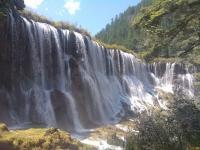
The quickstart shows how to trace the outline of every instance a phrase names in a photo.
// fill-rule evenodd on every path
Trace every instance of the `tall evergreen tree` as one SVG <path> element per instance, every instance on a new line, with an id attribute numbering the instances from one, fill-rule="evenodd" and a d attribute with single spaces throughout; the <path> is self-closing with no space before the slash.
<path id="1" fill-rule="evenodd" d="M 133 29 L 133 28 L 131 25 L 131 21 L 134 16 L 137 15 L 138 11 L 143 7 L 147 6 L 151 4 L 153 0 L 142 0 L 141 3 L 140 3 L 136 6 L 129 7 L 126 11 L 120 14 L 111 20 L 111 23 L 106 25 L 107 26 L 96 35 L 96 38 L 106 43 L 110 44 L 114 44 L 123 45 L 128 48 L 137 50 L 141 49 L 140 46 L 136 47 L 136 42 L 139 46 L 140 36 L 143 34 L 137 34 L 139 33 L 137 29 Z"/>

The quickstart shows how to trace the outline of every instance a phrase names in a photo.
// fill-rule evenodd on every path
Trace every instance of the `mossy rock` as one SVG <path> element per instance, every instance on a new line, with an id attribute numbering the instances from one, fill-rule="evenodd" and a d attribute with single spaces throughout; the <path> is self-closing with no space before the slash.
<path id="1" fill-rule="evenodd" d="M 0 124 L 0 133 L 4 132 L 8 132 L 8 129 L 6 125 L 4 124 Z"/>
<path id="2" fill-rule="evenodd" d="M 66 150 L 70 149 L 71 150 L 88 150 L 92 149 L 93 150 L 94 148 L 87 145 L 83 144 L 76 140 L 71 138 L 70 134 L 55 128 L 45 129 L 33 129 L 23 130 L 9 131 L 6 126 L 7 125 L 2 124 L 0 127 L 0 130 L 5 131 L 1 133 L 0 140 L 0 149 L 7 149 L 11 150 L 24 149 L 46 150 L 51 149 L 57 150 L 59 149 Z"/>

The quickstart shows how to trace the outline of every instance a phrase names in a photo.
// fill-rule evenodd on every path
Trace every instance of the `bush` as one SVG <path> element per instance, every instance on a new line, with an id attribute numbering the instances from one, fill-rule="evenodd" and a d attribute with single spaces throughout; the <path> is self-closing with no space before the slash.
<path id="1" fill-rule="evenodd" d="M 133 50 L 127 49 L 126 47 L 119 45 L 115 44 L 109 45 L 111 44 L 106 44 L 101 41 L 97 39 L 92 39 L 95 41 L 99 44 L 103 46 L 108 49 L 120 50 L 124 52 L 136 55 Z"/>
<path id="2" fill-rule="evenodd" d="M 7 126 L 5 124 L 1 124 L 0 122 L 0 133 L 5 132 L 9 131 L 8 130 Z"/>
<path id="3" fill-rule="evenodd" d="M 94 148 L 85 144 L 83 144 L 76 140 L 71 138 L 71 136 L 67 133 L 63 131 L 54 128 L 46 129 L 41 129 L 37 128 L 37 129 L 18 130 L 12 131 L 8 131 L 7 127 L 3 124 L 1 125 L 0 123 L 0 149 L 3 150 L 15 150 L 24 149 L 22 150 L 29 149 L 45 150 L 50 149 L 68 149 L 79 150 L 77 149 L 86 150 L 94 150 Z M 5 132 L 1 132 L 2 129 Z"/>
<path id="4" fill-rule="evenodd" d="M 144 114 L 141 115 L 137 127 L 139 131 L 138 135 L 132 134 L 128 137 L 127 142 L 126 149 L 129 150 L 186 150 L 191 149 L 200 148 L 200 111 L 192 100 L 180 99 L 176 99 L 176 101 L 172 103 L 168 111 L 164 111 L 162 110 L 154 112 L 151 116 Z"/>
<path id="5" fill-rule="evenodd" d="M 40 15 L 36 13 L 30 12 L 32 11 L 25 10 L 23 11 L 21 11 L 20 14 L 24 17 L 28 19 L 31 19 L 37 22 L 40 22 L 49 24 L 55 27 L 55 28 L 66 29 L 71 31 L 75 31 L 82 34 L 87 36 L 91 38 L 91 36 L 89 32 L 84 29 L 80 27 L 78 27 L 75 25 L 71 24 L 67 22 L 60 21 L 56 22 L 51 20 L 44 16 Z"/>

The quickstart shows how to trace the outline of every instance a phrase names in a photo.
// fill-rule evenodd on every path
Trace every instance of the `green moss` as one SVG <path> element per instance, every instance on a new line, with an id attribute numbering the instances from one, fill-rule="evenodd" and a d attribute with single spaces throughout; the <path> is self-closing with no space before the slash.
<path id="1" fill-rule="evenodd" d="M 56 28 L 63 29 L 67 29 L 71 31 L 75 31 L 82 34 L 87 36 L 90 37 L 91 37 L 90 33 L 86 30 L 81 27 L 77 27 L 77 26 L 68 22 L 58 21 L 53 21 L 46 17 L 38 14 L 34 12 L 34 13 L 30 11 L 26 10 L 22 11 L 20 13 L 23 17 L 34 20 L 35 21 L 49 24 L 55 27 Z"/>
<path id="2" fill-rule="evenodd" d="M 0 124 L 0 133 L 5 132 L 9 131 L 8 130 L 7 126 L 4 124 Z"/>
<path id="3" fill-rule="evenodd" d="M 87 150 L 93 149 L 93 148 L 87 145 L 83 144 L 78 141 L 71 138 L 69 134 L 63 131 L 53 128 L 49 129 L 31 129 L 25 130 L 9 131 L 2 133 L 0 137 L 0 149 L 3 147 L 12 147 L 13 150 L 16 149 L 35 149 L 39 150 L 50 149 L 73 149 L 77 150 L 79 149 L 84 150 L 89 149 Z M 5 125 L 1 125 L 0 127 L 6 128 L 5 127 Z"/>
<path id="4" fill-rule="evenodd" d="M 146 51 L 141 51 L 137 53 L 139 57 L 140 58 L 144 60 L 146 60 L 151 56 L 152 52 L 153 51 L 150 50 Z"/>
<path id="5" fill-rule="evenodd" d="M 126 47 L 120 45 L 114 44 L 110 44 L 112 45 L 104 43 L 101 41 L 97 39 L 93 39 L 94 41 L 98 43 L 98 44 L 103 46 L 108 49 L 120 50 L 124 52 L 132 54 L 136 56 L 136 52 L 135 54 L 134 51 L 126 48 Z"/>

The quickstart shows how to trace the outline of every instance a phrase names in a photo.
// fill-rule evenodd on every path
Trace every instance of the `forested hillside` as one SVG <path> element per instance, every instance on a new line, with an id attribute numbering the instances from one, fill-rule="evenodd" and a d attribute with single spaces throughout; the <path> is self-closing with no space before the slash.
<path id="1" fill-rule="evenodd" d="M 156 0 L 150 1 L 146 1 L 142 1 L 138 6 L 130 8 L 122 14 L 104 29 L 95 36 L 104 42 L 109 43 L 114 43 L 123 45 L 131 49 L 136 51 L 140 51 L 140 56 L 147 60 L 151 60 L 160 57 L 169 58 L 177 58 L 175 59 L 183 58 L 188 61 L 199 65 L 200 37 L 199 29 L 200 25 L 200 0 Z"/>
<path id="2" fill-rule="evenodd" d="M 141 11 L 137 16 L 133 18 L 132 22 L 133 28 L 141 29 L 146 31 L 146 38 L 144 38 L 150 42 L 146 46 L 146 50 L 148 51 L 143 53 L 143 57 L 147 59 L 151 59 L 157 57 L 163 57 L 170 58 L 174 57 L 180 59 L 187 60 L 187 61 L 195 64 L 199 64 L 200 44 L 200 32 L 199 34 L 200 26 L 200 0 L 166 0 L 162 1 L 160 0 L 156 0 L 153 5 L 146 8 Z"/>
<path id="3" fill-rule="evenodd" d="M 101 40 L 103 42 L 110 44 L 115 44 L 122 45 L 130 49 L 142 49 L 142 42 L 143 44 L 142 37 L 144 36 L 142 31 L 140 30 L 134 29 L 131 25 L 131 21 L 133 17 L 137 15 L 139 11 L 142 7 L 147 6 L 151 4 L 153 0 L 141 0 L 143 1 L 136 6 L 129 7 L 126 11 L 118 15 L 114 18 L 112 20 L 110 24 L 106 24 L 108 25 L 101 31 L 96 35 L 96 38 Z"/>

